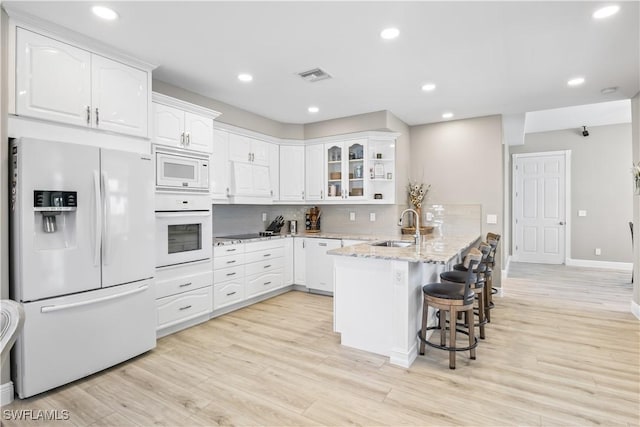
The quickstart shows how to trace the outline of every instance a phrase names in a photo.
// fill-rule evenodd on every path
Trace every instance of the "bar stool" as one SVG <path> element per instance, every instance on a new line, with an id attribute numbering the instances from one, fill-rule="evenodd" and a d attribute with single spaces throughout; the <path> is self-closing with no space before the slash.
<path id="1" fill-rule="evenodd" d="M 453 284 L 433 283 L 423 286 L 423 306 L 422 327 L 418 334 L 420 342 L 419 355 L 425 355 L 425 344 L 438 349 L 449 351 L 449 369 L 455 369 L 456 351 L 470 351 L 470 359 L 476 359 L 476 349 L 478 342 L 474 335 L 473 316 L 473 309 L 475 294 L 471 288 L 474 277 L 473 269 L 478 265 L 478 260 L 474 259 L 469 262 L 470 267 L 464 284 Z M 438 310 L 438 326 L 427 327 L 429 305 Z M 440 345 L 433 343 L 426 339 L 427 330 L 440 329 Z M 456 347 L 456 332 L 468 335 L 470 344 L 466 347 Z M 465 312 L 465 319 L 466 331 L 457 328 L 457 314 Z M 449 345 L 446 345 L 446 315 L 449 311 Z"/>
<path id="2" fill-rule="evenodd" d="M 492 247 L 487 262 L 487 269 L 485 272 L 486 284 L 485 282 L 486 290 L 484 294 L 485 298 L 485 315 L 487 322 L 491 323 L 491 315 L 490 311 L 495 307 L 492 297 L 492 295 L 497 293 L 497 289 L 494 289 L 492 285 L 492 275 L 495 264 L 496 252 L 501 236 L 497 234 L 489 232 L 486 237 L 486 243 Z M 462 264 L 456 264 L 453 268 L 457 271 L 466 271 L 466 267 Z"/>
<path id="3" fill-rule="evenodd" d="M 481 339 L 485 339 L 485 326 L 487 322 L 486 318 L 485 301 L 487 301 L 485 284 L 488 258 L 491 251 L 491 246 L 483 243 L 482 242 L 477 250 L 481 253 L 481 258 L 479 263 L 475 270 L 467 267 L 467 271 L 460 271 L 452 270 L 440 274 L 440 278 L 443 283 L 450 284 L 458 284 L 465 283 L 467 276 L 470 275 L 472 279 L 471 288 L 475 295 L 478 302 L 478 323 L 474 326 L 478 326 L 480 331 L 479 335 Z"/>

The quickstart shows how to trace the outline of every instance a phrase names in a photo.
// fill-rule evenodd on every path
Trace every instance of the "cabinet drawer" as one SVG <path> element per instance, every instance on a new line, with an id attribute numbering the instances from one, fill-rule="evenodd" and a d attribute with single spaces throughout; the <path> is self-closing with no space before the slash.
<path id="1" fill-rule="evenodd" d="M 257 274 L 261 274 L 269 272 L 276 270 L 282 270 L 284 265 L 283 258 L 281 257 L 279 258 L 269 259 L 245 265 L 245 273 L 247 277 Z"/>
<path id="2" fill-rule="evenodd" d="M 193 318 L 199 316 L 209 314 L 212 310 L 212 303 L 213 299 L 212 290 L 212 286 L 207 287 L 159 299 L 156 301 L 158 321 L 158 328 L 164 328 Z"/>
<path id="3" fill-rule="evenodd" d="M 232 255 L 222 256 L 216 256 L 214 253 L 213 266 L 213 270 L 224 268 L 232 267 L 242 265 L 246 262 L 245 259 L 246 255 L 243 253 L 237 253 Z"/>
<path id="4" fill-rule="evenodd" d="M 245 266 L 241 265 L 240 266 L 232 267 L 221 269 L 214 270 L 213 275 L 214 285 L 232 280 L 243 280 L 245 273 Z"/>
<path id="5" fill-rule="evenodd" d="M 276 238 L 268 240 L 246 243 L 245 248 L 246 253 L 272 249 L 277 248 L 284 248 L 284 238 Z"/>
<path id="6" fill-rule="evenodd" d="M 284 256 L 284 247 L 277 248 L 272 248 L 267 250 L 263 250 L 259 251 L 246 253 L 245 258 L 245 263 L 251 263 L 265 260 L 275 258 L 280 258 Z"/>
<path id="7" fill-rule="evenodd" d="M 245 244 L 232 244 L 234 245 L 229 245 L 213 246 L 213 252 L 214 258 L 237 254 L 245 252 Z"/>
<path id="8" fill-rule="evenodd" d="M 282 287 L 283 279 L 283 274 L 281 270 L 280 271 L 263 274 L 261 275 L 253 276 L 247 280 L 246 287 L 246 297 L 248 298 L 277 289 Z"/>
<path id="9" fill-rule="evenodd" d="M 230 281 L 230 282 L 218 284 L 214 286 L 213 306 L 214 310 L 244 300 L 244 286 L 243 281 Z"/>
<path id="10" fill-rule="evenodd" d="M 156 278 L 155 295 L 156 299 L 212 285 L 213 277 L 210 261 L 207 260 L 202 262 L 190 264 L 156 269 Z"/>

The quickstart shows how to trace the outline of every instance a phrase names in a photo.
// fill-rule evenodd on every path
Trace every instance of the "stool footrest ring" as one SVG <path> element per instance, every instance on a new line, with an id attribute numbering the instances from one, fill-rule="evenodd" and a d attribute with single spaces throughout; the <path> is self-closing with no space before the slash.
<path id="1" fill-rule="evenodd" d="M 419 340 L 432 347 L 448 351 L 467 351 L 476 348 L 478 344 L 478 339 L 474 335 L 474 344 L 464 347 L 456 347 L 444 346 L 437 344 L 432 343 L 421 336 L 421 331 L 418 331 L 417 336 Z M 468 336 L 470 334 L 466 331 L 462 330 L 456 328 L 456 332 L 458 332 Z M 428 327 L 427 330 L 439 330 L 442 329 L 436 326 L 432 327 Z M 450 328 L 445 328 L 446 330 Z"/>

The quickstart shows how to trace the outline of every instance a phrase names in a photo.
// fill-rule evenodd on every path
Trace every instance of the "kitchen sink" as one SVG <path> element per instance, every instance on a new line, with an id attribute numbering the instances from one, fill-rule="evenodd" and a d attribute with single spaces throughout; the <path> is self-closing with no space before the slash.
<path id="1" fill-rule="evenodd" d="M 371 243 L 371 246 L 388 247 L 395 247 L 402 248 L 411 246 L 414 243 L 406 241 L 386 240 L 388 241 L 383 241 L 379 242 Z"/>

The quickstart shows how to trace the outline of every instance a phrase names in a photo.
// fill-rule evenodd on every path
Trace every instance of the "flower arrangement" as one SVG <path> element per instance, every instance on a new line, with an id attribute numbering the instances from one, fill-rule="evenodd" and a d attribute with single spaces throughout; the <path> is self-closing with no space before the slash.
<path id="1" fill-rule="evenodd" d="M 410 202 L 414 209 L 421 209 L 423 201 L 431 187 L 431 185 L 426 185 L 423 183 L 418 184 L 417 182 L 412 183 L 410 180 L 407 188 L 408 190 L 409 198 Z"/>
<path id="2" fill-rule="evenodd" d="M 635 192 L 636 194 L 640 194 L 640 162 L 639 160 L 638 164 L 631 164 L 633 165 L 631 171 L 634 177 L 635 185 Z"/>

